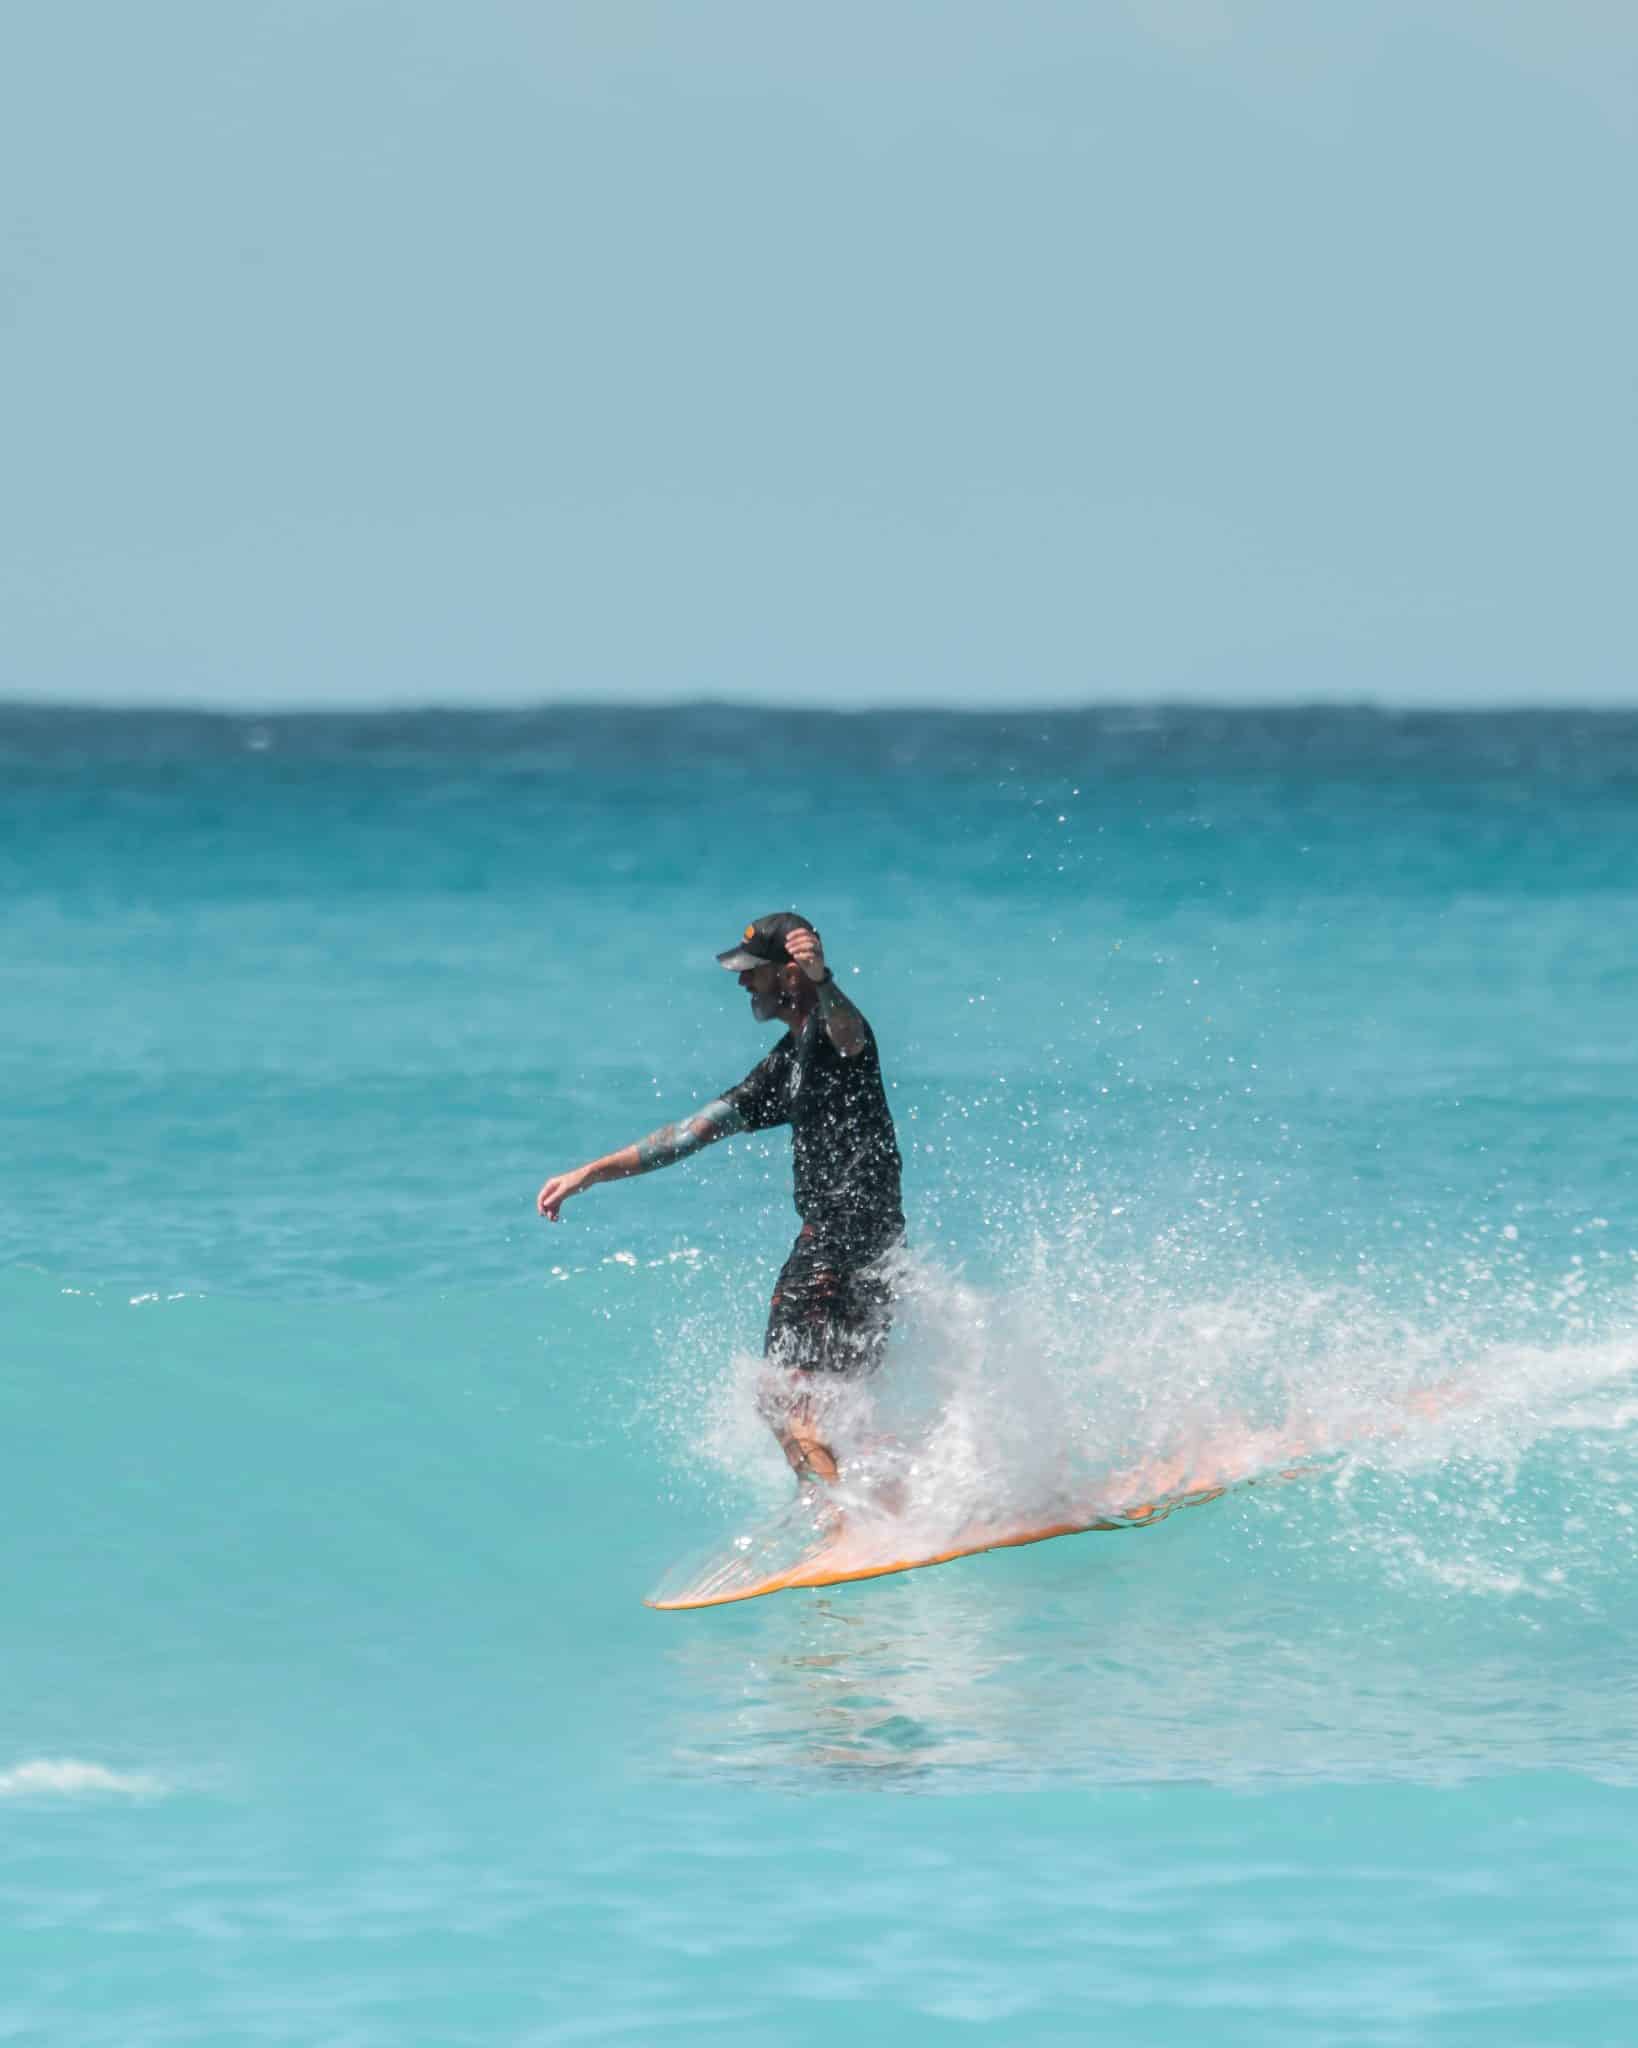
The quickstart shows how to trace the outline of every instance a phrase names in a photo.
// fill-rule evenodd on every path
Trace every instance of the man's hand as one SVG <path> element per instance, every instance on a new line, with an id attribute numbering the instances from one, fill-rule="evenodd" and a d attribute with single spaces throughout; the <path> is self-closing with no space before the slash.
<path id="1" fill-rule="evenodd" d="M 538 1213 L 553 1223 L 558 1222 L 563 1201 L 580 1192 L 586 1184 L 587 1169 L 579 1168 L 554 1176 L 542 1186 L 537 1199 Z"/>
<path id="2" fill-rule="evenodd" d="M 787 934 L 784 941 L 787 952 L 813 982 L 822 982 L 829 971 L 824 958 L 821 942 L 817 933 L 809 928 L 797 928 Z"/>

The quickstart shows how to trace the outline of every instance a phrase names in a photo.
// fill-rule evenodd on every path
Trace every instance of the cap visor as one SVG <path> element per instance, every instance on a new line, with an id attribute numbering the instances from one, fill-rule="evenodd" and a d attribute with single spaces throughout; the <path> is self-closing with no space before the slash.
<path id="1" fill-rule="evenodd" d="M 731 971 L 743 971 L 761 965 L 773 964 L 762 955 L 750 952 L 742 946 L 719 953 L 716 957 L 722 967 Z"/>

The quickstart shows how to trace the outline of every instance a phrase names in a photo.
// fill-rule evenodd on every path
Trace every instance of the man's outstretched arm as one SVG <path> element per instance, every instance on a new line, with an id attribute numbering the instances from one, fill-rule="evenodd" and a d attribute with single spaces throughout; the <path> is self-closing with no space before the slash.
<path id="1" fill-rule="evenodd" d="M 662 1126 L 634 1144 L 548 1180 L 540 1191 L 536 1204 L 540 1214 L 555 1223 L 565 1199 L 603 1182 L 635 1176 L 672 1164 L 722 1138 L 747 1128 L 741 1112 L 721 1097 L 681 1120 Z"/>

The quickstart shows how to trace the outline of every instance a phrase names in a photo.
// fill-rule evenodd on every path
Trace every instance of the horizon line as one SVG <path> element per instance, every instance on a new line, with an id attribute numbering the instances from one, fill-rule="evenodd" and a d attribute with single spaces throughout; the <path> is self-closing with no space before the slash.
<path id="1" fill-rule="evenodd" d="M 1638 696 L 1626 702 L 1548 701 L 1533 699 L 1422 702 L 1366 697 L 1214 699 L 1183 696 L 1142 699 L 1109 697 L 1022 703 L 941 703 L 925 700 L 888 700 L 838 705 L 810 700 L 787 702 L 745 697 L 582 698 L 565 696 L 518 701 L 452 702 L 435 698 L 394 701 L 255 703 L 227 706 L 188 699 L 123 700 L 0 696 L 0 713 L 130 716 L 169 716 L 258 721 L 304 718 L 482 717 L 539 715 L 553 712 L 644 713 L 695 711 L 800 714 L 841 718 L 915 715 L 1028 718 L 1101 712 L 1138 716 L 1211 713 L 1254 715 L 1342 712 L 1391 718 L 1405 716 L 1523 715 L 1628 716 L 1638 713 Z"/>

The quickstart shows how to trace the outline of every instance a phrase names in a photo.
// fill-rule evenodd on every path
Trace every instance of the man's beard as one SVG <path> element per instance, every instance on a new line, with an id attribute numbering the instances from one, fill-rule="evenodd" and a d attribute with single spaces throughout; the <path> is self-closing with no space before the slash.
<path id="1" fill-rule="evenodd" d="M 781 1016 L 783 998 L 781 992 L 752 993 L 751 1003 L 754 1019 L 763 1022 L 775 1021 Z"/>

